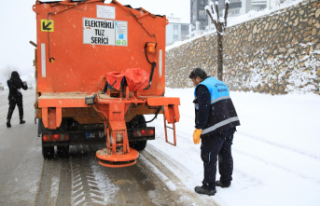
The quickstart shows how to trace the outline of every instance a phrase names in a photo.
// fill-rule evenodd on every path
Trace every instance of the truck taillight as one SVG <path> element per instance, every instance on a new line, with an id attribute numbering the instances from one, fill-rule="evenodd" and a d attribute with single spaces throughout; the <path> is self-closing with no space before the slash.
<path id="1" fill-rule="evenodd" d="M 150 129 L 137 129 L 133 131 L 133 135 L 134 137 L 149 136 L 153 136 L 154 134 L 154 129 L 152 128 Z"/>
<path id="2" fill-rule="evenodd" d="M 59 141 L 60 139 L 60 135 L 58 134 L 54 134 L 52 135 L 53 137 L 53 141 Z"/>
<path id="3" fill-rule="evenodd" d="M 43 137 L 43 141 L 46 142 L 50 141 L 50 135 L 44 134 Z"/>
<path id="4" fill-rule="evenodd" d="M 60 137 L 60 141 L 68 141 L 69 139 L 69 135 L 67 134 L 61 134 Z"/>
<path id="5" fill-rule="evenodd" d="M 44 134 L 43 137 L 43 141 L 45 142 L 49 142 L 64 141 L 69 141 L 69 135 L 67 134 Z"/>

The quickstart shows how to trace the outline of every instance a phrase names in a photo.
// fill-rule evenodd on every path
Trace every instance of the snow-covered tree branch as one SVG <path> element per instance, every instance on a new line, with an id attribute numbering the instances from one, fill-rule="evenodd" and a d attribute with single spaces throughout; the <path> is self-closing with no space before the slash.
<path id="1" fill-rule="evenodd" d="M 223 38 L 224 32 L 227 26 L 227 19 L 230 1 L 229 3 L 229 0 L 225 0 L 225 8 L 223 16 L 220 18 L 218 5 L 218 1 L 212 2 L 204 8 L 215 26 L 217 32 L 218 38 L 218 78 L 219 80 L 223 80 Z"/>

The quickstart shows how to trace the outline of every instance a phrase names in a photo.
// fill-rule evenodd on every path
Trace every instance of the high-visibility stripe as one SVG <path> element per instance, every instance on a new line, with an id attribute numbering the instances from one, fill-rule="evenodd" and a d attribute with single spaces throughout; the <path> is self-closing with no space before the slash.
<path id="1" fill-rule="evenodd" d="M 207 128 L 202 131 L 202 134 L 205 134 L 213 131 L 216 130 L 216 129 L 228 124 L 235 121 L 239 121 L 239 118 L 237 117 L 231 117 L 231 118 L 224 120 L 212 126 Z"/>
<path id="2" fill-rule="evenodd" d="M 44 43 L 41 43 L 41 69 L 42 77 L 46 77 L 46 49 L 45 51 L 46 47 Z"/>
<path id="3" fill-rule="evenodd" d="M 230 96 L 223 96 L 221 97 L 220 97 L 211 101 L 211 104 L 213 104 L 221 100 L 228 99 L 230 99 Z"/>
<path id="4" fill-rule="evenodd" d="M 162 60 L 163 58 L 162 51 L 160 48 L 159 53 L 159 69 L 158 67 L 159 71 L 159 75 L 161 78 L 162 74 Z"/>

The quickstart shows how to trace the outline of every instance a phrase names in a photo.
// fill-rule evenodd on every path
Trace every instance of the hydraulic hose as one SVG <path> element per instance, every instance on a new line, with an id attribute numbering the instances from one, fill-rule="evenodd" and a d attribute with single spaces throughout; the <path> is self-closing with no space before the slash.
<path id="1" fill-rule="evenodd" d="M 156 63 L 154 62 L 150 62 L 149 57 L 148 59 L 147 48 L 148 41 L 145 45 L 145 55 L 148 62 L 152 65 L 151 70 L 151 72 L 149 78 L 149 83 L 148 87 L 147 87 L 142 90 L 148 90 L 150 87 L 152 83 L 153 78 L 154 68 L 156 67 Z"/>
<path id="2" fill-rule="evenodd" d="M 156 113 L 153 119 L 149 120 L 150 121 L 141 122 L 134 126 L 136 126 L 137 127 L 141 125 L 142 124 L 149 123 L 155 120 L 157 117 L 162 108 L 160 107 Z"/>

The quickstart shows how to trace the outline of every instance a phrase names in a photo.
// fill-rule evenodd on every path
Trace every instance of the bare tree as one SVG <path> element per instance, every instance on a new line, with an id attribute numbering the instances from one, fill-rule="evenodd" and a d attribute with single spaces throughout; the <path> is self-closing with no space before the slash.
<path id="1" fill-rule="evenodd" d="M 218 79 L 222 81 L 223 81 L 223 38 L 225 30 L 227 26 L 227 18 L 229 6 L 229 0 L 226 0 L 225 3 L 225 8 L 223 18 L 220 18 L 219 13 L 218 5 L 218 1 L 215 1 L 215 3 L 211 2 L 210 3 L 209 5 L 205 7 L 205 9 L 207 13 L 210 17 L 212 21 L 215 26 L 217 32 L 218 40 L 218 66 Z"/>

